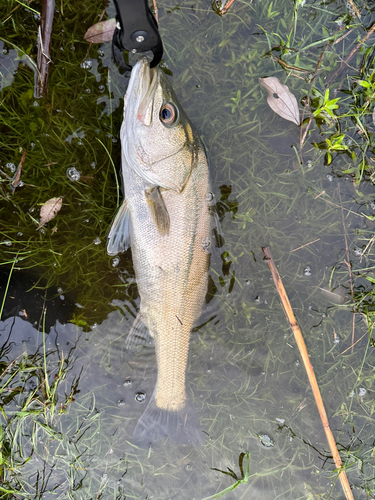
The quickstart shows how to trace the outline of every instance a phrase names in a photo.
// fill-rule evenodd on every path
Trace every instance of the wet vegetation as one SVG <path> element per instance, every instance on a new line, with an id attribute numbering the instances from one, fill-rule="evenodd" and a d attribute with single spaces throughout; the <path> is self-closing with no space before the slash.
<path id="1" fill-rule="evenodd" d="M 207 438 L 200 450 L 164 442 L 147 451 L 137 449 L 129 440 L 144 403 L 152 394 L 156 371 L 153 349 L 141 351 L 129 363 L 124 359 L 123 344 L 139 305 L 130 251 L 116 258 L 106 255 L 105 238 L 120 198 L 120 128 L 127 81 L 112 62 L 110 43 L 90 46 L 82 40 L 86 30 L 97 21 L 107 5 L 100 1 L 57 2 L 53 30 L 48 94 L 39 100 L 34 97 L 36 48 L 41 2 L 3 2 L 0 30 L 0 288 L 0 498 L 115 498 L 228 498 L 294 499 L 343 498 L 306 376 L 260 248 L 269 244 L 305 338 L 338 447 L 356 499 L 374 498 L 374 311 L 375 126 L 373 114 L 375 99 L 374 5 L 364 1 L 237 0 L 221 18 L 208 1 L 182 2 L 158 1 L 160 30 L 165 49 L 163 65 L 186 112 L 201 134 L 210 154 L 213 183 L 226 244 L 221 263 L 212 266 L 209 296 L 199 327 L 193 332 L 188 372 L 189 392 Z M 266 96 L 257 79 L 274 75 L 296 95 L 303 121 L 302 128 L 280 118 L 266 105 Z M 37 231 L 41 203 L 61 195 L 64 204 L 55 218 Z M 25 153 L 19 184 L 15 187 L 15 172 Z M 56 312 L 59 300 L 70 314 Z M 103 18 L 114 16 L 111 2 Z"/>

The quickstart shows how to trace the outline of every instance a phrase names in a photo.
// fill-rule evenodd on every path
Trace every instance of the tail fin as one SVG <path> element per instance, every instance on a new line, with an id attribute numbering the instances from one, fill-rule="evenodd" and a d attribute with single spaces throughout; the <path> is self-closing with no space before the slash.
<path id="1" fill-rule="evenodd" d="M 204 441 L 198 418 L 192 407 L 186 402 L 184 408 L 178 411 L 170 411 L 162 409 L 156 406 L 155 393 L 154 393 L 143 414 L 139 420 L 133 433 L 133 443 L 140 447 L 146 448 L 151 444 L 167 436 L 171 439 L 176 442 L 193 446 L 198 446 L 202 445 Z"/>

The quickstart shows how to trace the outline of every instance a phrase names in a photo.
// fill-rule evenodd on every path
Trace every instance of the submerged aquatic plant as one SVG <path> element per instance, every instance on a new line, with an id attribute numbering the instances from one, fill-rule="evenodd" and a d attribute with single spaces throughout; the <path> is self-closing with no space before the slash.
<path id="1" fill-rule="evenodd" d="M 139 353 L 131 364 L 122 359 L 123 342 L 138 308 L 130 252 L 112 259 L 106 255 L 104 240 L 121 195 L 116 170 L 120 163 L 119 133 L 126 80 L 112 64 L 110 43 L 92 47 L 82 40 L 87 28 L 97 22 L 104 7 L 102 2 L 64 3 L 55 14 L 48 95 L 34 100 L 34 76 L 38 22 L 39 3 L 27 6 L 10 0 L 2 14 L 1 54 L 0 251 L 2 266 L 8 273 L 4 286 L 22 273 L 32 274 L 35 289 L 48 300 L 72 290 L 76 306 L 69 319 L 77 326 L 61 325 L 59 354 L 53 332 L 46 331 L 33 352 L 8 344 L 1 352 L 1 453 L 4 496 L 32 498 L 43 493 L 77 498 L 142 498 L 149 493 L 162 498 L 174 490 L 181 496 L 210 497 L 227 490 L 238 498 L 258 494 L 261 489 L 278 498 L 329 496 L 337 476 L 315 419 L 315 410 L 260 250 L 262 245 L 270 244 L 286 283 L 307 340 L 322 393 L 332 416 L 332 427 L 346 459 L 347 474 L 359 499 L 370 498 L 375 487 L 372 439 L 375 409 L 372 394 L 374 356 L 368 340 L 374 325 L 374 214 L 373 38 L 367 37 L 373 27 L 374 9 L 371 3 L 356 2 L 360 17 L 344 2 L 286 2 L 235 2 L 224 17 L 217 16 L 203 0 L 189 4 L 158 1 L 160 29 L 165 47 L 164 69 L 173 75 L 173 86 L 190 118 L 201 132 L 211 156 L 214 195 L 222 194 L 218 207 L 226 243 L 224 260 L 213 270 L 207 312 L 193 335 L 189 390 L 195 397 L 203 429 L 211 436 L 205 448 L 193 450 L 164 447 L 140 452 L 128 439 L 142 410 L 133 395 L 140 390 L 149 397 L 154 379 L 152 353 Z M 265 76 L 275 76 L 292 91 L 304 112 L 302 131 L 268 110 L 259 80 Z M 64 203 L 57 217 L 37 232 L 41 203 L 62 196 Z M 251 450 L 252 475 L 224 470 L 244 448 Z M 321 291 L 341 288 L 345 300 L 337 304 Z M 275 435 L 274 446 L 262 448 L 255 436 Z M 18 186 L 14 189 L 15 173 L 27 149 Z M 63 339 L 70 342 L 71 355 L 61 353 Z M 351 60 L 329 81 L 355 47 Z M 207 461 L 222 471 L 212 477 Z M 344 245 L 342 215 L 345 223 L 348 253 Z M 107 17 L 115 15 L 111 5 Z"/>

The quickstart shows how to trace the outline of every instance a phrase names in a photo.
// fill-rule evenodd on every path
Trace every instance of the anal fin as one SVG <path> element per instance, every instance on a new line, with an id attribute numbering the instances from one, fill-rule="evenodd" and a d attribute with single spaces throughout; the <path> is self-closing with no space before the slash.
<path id="1" fill-rule="evenodd" d="M 135 350 L 137 346 L 150 344 L 152 341 L 152 337 L 147 326 L 144 321 L 141 312 L 139 312 L 130 330 L 125 343 L 125 348 L 130 351 Z"/>

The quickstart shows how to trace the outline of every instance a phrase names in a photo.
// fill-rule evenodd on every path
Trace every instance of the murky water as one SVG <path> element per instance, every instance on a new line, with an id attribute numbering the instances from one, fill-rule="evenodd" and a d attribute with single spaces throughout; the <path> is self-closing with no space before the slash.
<path id="1" fill-rule="evenodd" d="M 272 113 L 257 79 L 276 75 L 296 96 L 302 110 L 301 99 L 307 94 L 316 65 L 326 46 L 326 53 L 313 85 L 324 93 L 325 83 L 337 66 L 338 53 L 344 59 L 375 18 L 362 4 L 360 21 L 352 11 L 351 2 L 236 1 L 226 16 L 220 18 L 204 0 L 187 3 L 158 2 L 160 30 L 165 50 L 163 65 L 172 72 L 172 83 L 183 107 L 200 132 L 210 154 L 212 179 L 225 239 L 226 256 L 211 269 L 210 296 L 202 314 L 201 325 L 192 333 L 187 379 L 189 397 L 199 417 L 205 437 L 205 446 L 195 449 L 165 440 L 146 451 L 131 444 L 132 432 L 152 394 L 156 378 L 155 349 L 146 347 L 128 360 L 123 345 L 139 306 L 130 251 L 115 260 L 106 255 L 105 239 L 117 202 L 116 178 L 105 147 L 119 166 L 122 99 L 127 83 L 112 62 L 110 44 L 89 47 L 83 40 L 84 31 L 96 21 L 105 4 L 84 2 L 81 12 L 71 2 L 57 7 L 48 98 L 34 100 L 32 61 L 39 16 L 7 1 L 0 35 L 3 112 L 0 164 L 3 173 L 14 176 L 7 164 L 19 165 L 21 147 L 28 150 L 22 178 L 25 185 L 10 195 L 6 174 L 1 176 L 1 260 L 10 263 L 19 258 L 12 273 L 0 329 L 1 370 L 9 366 L 2 379 L 0 417 L 3 428 L 3 448 L 9 458 L 2 476 L 8 489 L 15 488 L 6 498 L 69 498 L 204 499 L 233 485 L 237 480 L 226 473 L 230 467 L 241 480 L 240 456 L 250 451 L 250 478 L 225 495 L 226 499 L 344 498 L 307 378 L 261 249 L 269 245 L 304 335 L 334 434 L 356 498 L 373 498 L 374 357 L 364 314 L 356 314 L 353 322 L 348 256 L 351 263 L 355 290 L 371 290 L 373 220 L 375 200 L 372 182 L 357 184 L 344 171 L 354 164 L 349 154 L 337 154 L 328 167 L 324 152 L 315 146 L 336 131 L 313 120 L 304 147 L 300 150 L 300 128 Z M 54 196 L 63 196 L 63 210 L 40 234 L 34 223 L 41 203 Z M 333 90 L 346 107 L 351 105 L 346 78 Z M 350 62 L 354 74 L 372 40 Z M 2 292 L 8 283 L 9 263 L 0 276 Z M 49 399 L 44 375 L 57 393 Z M 364 117 L 370 135 L 375 127 Z M 107 16 L 112 17 L 115 8 L 110 3 Z M 359 133 L 351 135 L 358 145 L 361 138 Z"/>

